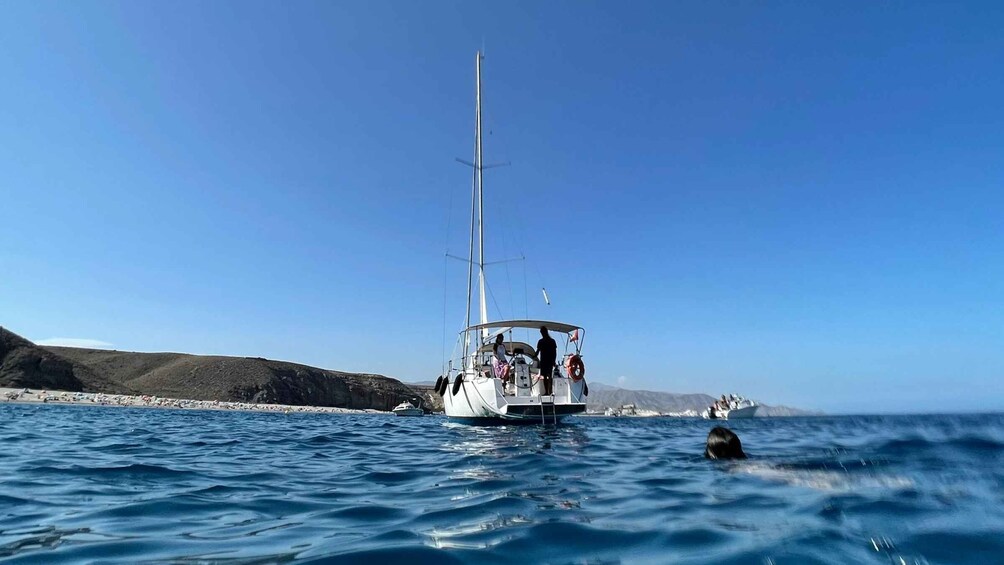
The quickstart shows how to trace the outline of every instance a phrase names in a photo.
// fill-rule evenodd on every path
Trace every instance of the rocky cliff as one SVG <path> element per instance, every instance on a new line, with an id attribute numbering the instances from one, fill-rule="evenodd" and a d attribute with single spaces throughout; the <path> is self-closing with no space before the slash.
<path id="1" fill-rule="evenodd" d="M 73 391 L 86 391 L 125 394 L 131 394 L 135 391 L 105 378 L 86 367 L 74 363 L 55 353 L 38 346 L 0 326 L 0 387 L 25 388 L 34 388 Z"/>

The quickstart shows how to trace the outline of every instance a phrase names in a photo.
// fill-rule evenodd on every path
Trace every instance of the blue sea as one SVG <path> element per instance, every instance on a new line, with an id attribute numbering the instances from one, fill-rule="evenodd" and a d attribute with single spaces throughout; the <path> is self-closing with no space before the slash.
<path id="1" fill-rule="evenodd" d="M 1004 415 L 873 416 L 758 419 L 727 423 L 740 437 L 750 458 L 739 462 L 712 462 L 702 458 L 704 440 L 713 422 L 689 419 L 578 418 L 557 427 L 484 428 L 451 423 L 443 417 L 397 418 L 391 416 L 280 414 L 0 404 L 0 562 L 7 563 L 463 563 L 781 563 L 972 564 L 1004 563 Z"/>

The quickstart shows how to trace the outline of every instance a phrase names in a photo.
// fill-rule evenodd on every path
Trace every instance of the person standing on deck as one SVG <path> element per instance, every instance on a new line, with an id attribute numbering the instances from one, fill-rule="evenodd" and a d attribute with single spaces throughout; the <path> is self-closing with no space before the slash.
<path id="1" fill-rule="evenodd" d="M 557 349 L 557 345 L 554 339 L 549 336 L 547 328 L 544 326 L 540 327 L 541 338 L 538 342 L 535 354 L 539 361 L 539 366 L 544 386 L 544 395 L 548 396 L 553 394 L 553 373 L 555 368 Z"/>

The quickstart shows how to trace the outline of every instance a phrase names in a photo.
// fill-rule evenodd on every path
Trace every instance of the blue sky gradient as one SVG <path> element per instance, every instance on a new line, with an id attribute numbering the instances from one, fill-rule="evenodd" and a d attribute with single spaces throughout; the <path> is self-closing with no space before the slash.
<path id="1" fill-rule="evenodd" d="M 98 340 L 118 349 L 262 356 L 420 381 L 437 376 L 443 358 L 444 298 L 449 343 L 462 323 L 466 268 L 443 253 L 466 254 L 471 172 L 453 158 L 472 158 L 474 52 L 484 45 L 486 160 L 513 163 L 485 174 L 489 259 L 526 255 L 528 262 L 491 267 L 492 316 L 524 315 L 566 320 L 586 326 L 588 378 L 629 387 L 684 392 L 739 392 L 764 401 L 838 412 L 1004 410 L 1004 72 L 1004 7 L 998 3 L 596 3 L 365 2 L 17 2 L 4 4 L 0 27 L 0 324 L 34 340 L 61 337 Z M 539 287 L 547 286 L 554 304 L 544 306 Z"/>

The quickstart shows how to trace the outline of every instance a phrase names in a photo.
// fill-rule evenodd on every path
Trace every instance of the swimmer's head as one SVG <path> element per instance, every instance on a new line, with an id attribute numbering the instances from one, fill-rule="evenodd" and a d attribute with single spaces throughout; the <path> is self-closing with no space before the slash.
<path id="1" fill-rule="evenodd" d="M 743 451 L 740 440 L 737 435 L 727 428 L 716 426 L 709 433 L 706 444 L 705 457 L 709 459 L 743 459 L 748 458 Z"/>

